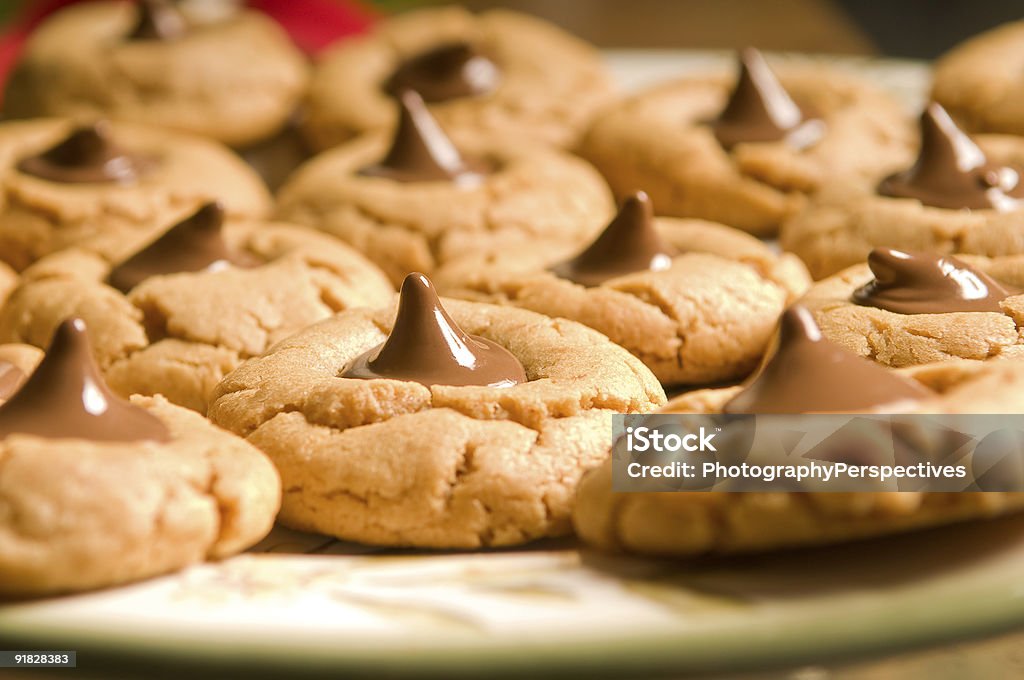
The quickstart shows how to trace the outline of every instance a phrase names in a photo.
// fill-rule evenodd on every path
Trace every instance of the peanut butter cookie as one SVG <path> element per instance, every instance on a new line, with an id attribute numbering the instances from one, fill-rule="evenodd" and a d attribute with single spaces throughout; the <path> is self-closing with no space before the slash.
<path id="1" fill-rule="evenodd" d="M 665 385 L 698 384 L 743 377 L 756 366 L 787 303 L 805 291 L 810 277 L 794 255 L 776 255 L 767 245 L 747 234 L 725 226 L 696 220 L 654 219 L 650 200 L 642 191 L 625 200 L 619 213 L 595 242 L 569 259 L 528 244 L 486 260 L 467 258 L 442 267 L 436 278 L 442 292 L 453 297 L 521 307 L 552 316 L 572 319 L 598 330 L 639 358 Z"/>
<path id="2" fill-rule="evenodd" d="M 258 11 L 239 10 L 214 22 L 200 24 L 191 20 L 169 0 L 144 0 L 138 4 L 105 1 L 74 4 L 50 16 L 32 34 L 6 85 L 3 114 L 10 119 L 54 116 L 91 119 L 104 117 L 165 127 L 212 138 L 233 146 L 247 145 L 271 136 L 284 127 L 305 90 L 310 72 L 305 58 L 275 22 Z"/>
<path id="3" fill-rule="evenodd" d="M 280 500 L 279 477 L 265 456 L 244 441 L 209 424 L 204 418 L 156 398 L 133 397 L 130 403 L 110 394 L 93 362 L 83 322 L 75 318 L 59 325 L 45 358 L 15 395 L 0 404 L 0 596 L 17 597 L 49 595 L 116 585 L 177 570 L 194 563 L 236 554 L 260 540 L 271 528 Z"/>
<path id="4" fill-rule="evenodd" d="M 278 340 L 307 325 L 350 307 L 379 306 L 391 298 L 394 290 L 381 271 L 350 248 L 316 232 L 280 223 L 232 223 L 221 230 L 222 209 L 211 203 L 136 254 L 113 267 L 92 253 L 73 249 L 44 258 L 24 273 L 23 282 L 0 312 L 0 339 L 43 347 L 57 324 L 72 313 L 88 321 L 100 366 L 112 388 L 120 394 L 162 394 L 172 402 L 204 413 L 211 389 L 244 359 L 261 353 Z"/>
<path id="5" fill-rule="evenodd" d="M 896 492 L 742 492 L 613 493 L 611 460 L 583 479 L 573 517 L 578 534 L 587 542 L 602 549 L 665 556 L 685 556 L 709 553 L 738 553 L 841 542 L 988 517 L 1024 509 L 1024 494 L 1003 492 L 976 493 Z M 948 362 L 898 373 L 858 357 L 823 338 L 808 310 L 794 307 L 783 317 L 778 349 L 764 364 L 760 373 L 743 386 L 695 391 L 673 399 L 661 412 L 684 413 L 794 413 L 818 412 L 983 413 L 1019 413 L 1024 407 L 1024 365 L 1013 362 L 997 363 Z"/>
<path id="6" fill-rule="evenodd" d="M 417 90 L 431 105 L 431 111 L 450 132 L 475 132 L 497 139 L 524 138 L 571 148 L 592 115 L 611 95 L 611 81 L 596 50 L 552 25 L 532 17 L 501 9 L 474 15 L 457 6 L 409 12 L 382 22 L 367 36 L 345 40 L 322 55 L 315 70 L 308 97 L 307 136 L 314 148 L 325 149 L 369 131 L 385 131 L 394 127 L 399 114 L 393 97 L 405 89 Z"/>
<path id="7" fill-rule="evenodd" d="M 312 226 L 342 239 L 378 264 L 397 285 L 411 270 L 431 274 L 438 266 L 459 256 L 499 252 L 528 242 L 537 248 L 578 247 L 594 237 L 615 209 L 607 187 L 596 171 L 585 162 L 560 151 L 502 137 L 471 135 L 457 131 L 450 140 L 426 110 L 420 97 L 411 91 L 401 96 L 402 116 L 393 140 L 371 134 L 321 154 L 299 169 L 278 194 L 278 214 L 282 219 Z"/>
<path id="8" fill-rule="evenodd" d="M 425 276 L 411 273 L 404 283 L 398 307 L 349 310 L 301 331 L 238 368 L 216 390 L 208 413 L 213 422 L 242 436 L 268 454 L 281 473 L 285 492 L 280 521 L 291 527 L 373 544 L 445 548 L 473 548 L 519 544 L 535 539 L 566 534 L 577 481 L 583 472 L 601 462 L 610 446 L 612 412 L 647 412 L 664 403 L 664 394 L 656 379 L 639 361 L 601 335 L 581 325 L 519 309 L 453 300 L 440 301 Z"/>
<path id="9" fill-rule="evenodd" d="M 712 75 L 680 79 L 636 94 L 600 114 L 581 143 L 579 152 L 599 169 L 619 198 L 640 188 L 648 192 L 663 215 L 713 220 L 759 235 L 772 235 L 783 221 L 803 207 L 805 196 L 839 177 L 873 175 L 896 169 L 911 158 L 912 133 L 898 104 L 868 84 L 821 66 L 780 66 L 778 79 L 756 50 L 741 53 L 739 79 Z"/>

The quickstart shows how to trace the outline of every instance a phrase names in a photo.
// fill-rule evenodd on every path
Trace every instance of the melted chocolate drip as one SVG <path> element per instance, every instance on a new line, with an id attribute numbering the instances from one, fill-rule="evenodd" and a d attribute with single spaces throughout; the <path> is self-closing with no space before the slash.
<path id="1" fill-rule="evenodd" d="M 803 306 L 794 306 L 782 314 L 777 350 L 768 356 L 755 376 L 745 384 L 745 388 L 724 406 L 725 413 L 771 413 L 786 414 L 820 412 L 844 412 L 877 409 L 884 406 L 899 407 L 929 396 L 930 392 L 917 383 L 902 377 L 823 338 L 810 312 Z"/>
<path id="2" fill-rule="evenodd" d="M 167 41 L 179 38 L 188 33 L 188 25 L 186 20 L 172 0 L 139 0 L 138 5 L 138 17 L 135 27 L 127 36 L 129 40 L 150 41 Z"/>
<path id="3" fill-rule="evenodd" d="M 167 232 L 144 249 L 113 269 L 106 280 L 108 284 L 126 294 L 143 281 L 157 275 L 218 269 L 232 265 L 245 268 L 259 266 L 262 261 L 243 252 L 237 252 L 227 246 L 223 238 L 222 228 L 224 217 L 224 209 L 220 203 L 212 202 L 202 206 L 194 214 L 170 228 Z"/>
<path id="4" fill-rule="evenodd" d="M 347 378 L 407 380 L 418 382 L 427 386 L 438 385 L 509 387 L 527 381 L 524 369 L 516 357 L 499 345 L 487 339 L 468 335 L 458 327 L 443 308 L 430 280 L 424 274 L 412 273 L 403 282 L 396 319 L 392 330 L 385 342 L 355 359 L 341 375 Z"/>
<path id="5" fill-rule="evenodd" d="M 129 153 L 119 148 L 111 139 L 108 123 L 100 121 L 88 126 L 79 127 L 73 131 L 61 142 L 38 155 L 23 159 L 18 165 L 19 171 L 50 181 L 65 183 L 128 183 L 136 181 L 148 168 L 151 163 L 149 159 Z"/>
<path id="6" fill-rule="evenodd" d="M 740 143 L 772 142 L 786 140 L 792 147 L 803 148 L 816 142 L 824 132 L 823 121 L 811 118 L 792 100 L 757 49 L 747 48 L 739 53 L 739 74 L 728 103 L 717 119 L 710 124 L 720 144 L 727 150 Z"/>
<path id="7" fill-rule="evenodd" d="M 496 64 L 471 44 L 464 42 L 455 42 L 441 45 L 419 54 L 401 63 L 385 84 L 385 91 L 398 98 L 405 90 L 413 90 L 419 93 L 426 102 L 436 103 L 463 97 L 478 96 L 494 90 L 500 78 L 500 72 Z"/>
<path id="8" fill-rule="evenodd" d="M 638 271 L 657 271 L 668 269 L 675 251 L 666 244 L 656 230 L 651 202 L 646 193 L 637 192 L 625 200 L 616 216 L 597 239 L 576 257 L 552 266 L 551 271 L 560 277 L 585 286 L 596 286 L 610 279 Z"/>
<path id="9" fill-rule="evenodd" d="M 976 270 L 954 257 L 921 252 L 907 252 L 884 248 L 875 248 L 868 257 L 868 264 L 876 278 L 854 291 L 851 299 L 859 305 L 876 307 L 900 314 L 924 314 L 954 312 L 1001 312 L 999 302 L 1013 293 L 985 274 Z"/>
<path id="10" fill-rule="evenodd" d="M 920 120 L 921 144 L 918 159 L 910 169 L 887 177 L 878 185 L 878 193 L 885 196 L 916 199 L 928 206 L 950 209 L 993 209 L 1004 212 L 1024 207 L 1019 199 L 1024 198 L 1024 185 L 1017 169 L 991 163 L 973 140 L 957 126 L 943 107 L 933 102 L 923 112 Z"/>
<path id="11" fill-rule="evenodd" d="M 451 181 L 460 184 L 475 184 L 481 182 L 483 169 L 467 163 L 427 109 L 420 95 L 412 90 L 401 93 L 399 98 L 400 116 L 391 147 L 381 163 L 361 169 L 360 174 L 384 177 L 403 182 Z"/>
<path id="12" fill-rule="evenodd" d="M 57 439 L 66 438 L 122 442 L 146 440 L 167 441 L 171 436 L 163 423 L 148 412 L 114 395 L 105 384 L 94 361 L 84 322 L 76 317 L 65 321 L 57 328 L 47 354 L 32 375 L 12 398 L 0 407 L 0 439 L 17 433 Z"/>
<path id="13" fill-rule="evenodd" d="M 10 362 L 5 360 L 0 360 L 0 399 L 7 399 L 13 395 L 25 380 L 26 376 L 17 366 Z"/>

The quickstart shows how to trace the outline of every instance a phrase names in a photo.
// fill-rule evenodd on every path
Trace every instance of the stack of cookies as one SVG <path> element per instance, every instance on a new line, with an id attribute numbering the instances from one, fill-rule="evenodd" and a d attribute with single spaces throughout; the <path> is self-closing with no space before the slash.
<path id="1" fill-rule="evenodd" d="M 1005 512 L 1024 505 L 1014 494 L 819 494 L 809 502 L 792 494 L 614 494 L 609 471 L 612 414 L 669 411 L 703 413 L 1018 410 L 1024 316 L 1024 137 L 1024 113 L 977 105 L 975 65 L 1019 28 L 974 41 L 942 61 L 932 103 L 919 121 L 871 84 L 819 64 L 772 65 L 755 49 L 739 53 L 735 73 L 699 74 L 618 99 L 596 50 L 543 21 L 506 11 L 423 10 L 383 21 L 368 35 L 339 42 L 311 66 L 270 19 L 249 9 L 203 18 L 167 0 L 97 1 L 65 8 L 38 27 L 6 86 L 0 148 L 0 595 L 31 596 L 91 589 L 140 579 L 244 551 L 274 524 L 375 545 L 455 549 L 512 546 L 575 532 L 595 547 L 665 555 L 750 550 L 861 537 Z M 241 160 L 287 140 L 293 153 Z M 1010 82 L 991 87 L 1009 98 Z"/>

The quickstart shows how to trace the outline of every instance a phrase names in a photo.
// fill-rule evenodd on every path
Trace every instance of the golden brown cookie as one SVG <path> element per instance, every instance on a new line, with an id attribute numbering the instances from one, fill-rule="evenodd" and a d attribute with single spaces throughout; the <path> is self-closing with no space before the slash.
<path id="1" fill-rule="evenodd" d="M 12 290 L 17 286 L 19 279 L 18 274 L 8 265 L 0 260 L 0 306 L 1 308 Z"/>
<path id="2" fill-rule="evenodd" d="M 49 253 L 74 246 L 96 253 L 114 262 L 153 238 L 160 229 L 210 200 L 221 199 L 231 217 L 260 218 L 270 210 L 270 197 L 258 177 L 228 150 L 211 141 L 146 126 L 116 123 L 75 128 L 61 119 L 0 123 L 0 192 L 0 258 L 19 271 Z"/>
<path id="3" fill-rule="evenodd" d="M 231 252 L 249 260 L 241 266 L 222 261 L 187 269 L 182 273 L 158 273 L 135 285 L 144 266 L 113 268 L 95 254 L 73 249 L 45 258 L 26 271 L 23 282 L 0 313 L 0 338 L 44 347 L 56 325 L 72 313 L 88 321 L 98 361 L 111 387 L 120 394 L 162 394 L 174 403 L 205 413 L 208 394 L 218 382 L 244 359 L 261 353 L 275 342 L 305 326 L 351 307 L 376 306 L 388 301 L 395 290 L 380 271 L 352 249 L 325 236 L 286 224 L 249 222 L 228 224 L 223 237 Z"/>
<path id="4" fill-rule="evenodd" d="M 1020 135 L 1024 134 L 1024 101 L 1020 74 L 1024 66 L 1024 20 L 1003 25 L 973 37 L 956 47 L 937 61 L 935 66 L 932 98 L 946 107 L 959 122 L 971 131 Z"/>
<path id="5" fill-rule="evenodd" d="M 50 595 L 120 584 L 173 571 L 204 560 L 222 558 L 244 550 L 262 538 L 271 528 L 280 500 L 279 477 L 265 456 L 242 440 L 209 424 L 202 417 L 157 398 L 134 397 L 130 403 L 110 395 L 91 361 L 83 323 L 79 320 L 62 324 L 47 355 L 31 377 L 10 400 L 0 403 L 0 595 L 14 597 Z"/>
<path id="6" fill-rule="evenodd" d="M 449 260 L 471 254 L 484 255 L 527 243 L 537 247 L 581 246 L 594 237 L 613 212 L 613 204 L 606 185 L 595 170 L 585 162 L 566 153 L 517 140 L 455 131 L 450 141 L 423 106 L 420 97 L 408 92 L 402 99 L 402 120 L 392 140 L 380 135 L 368 135 L 321 154 L 300 168 L 278 194 L 278 216 L 285 220 L 310 225 L 341 239 L 377 263 L 397 284 L 411 271 L 430 273 Z"/>
<path id="7" fill-rule="evenodd" d="M 311 145 L 322 150 L 366 132 L 392 129 L 398 115 L 391 93 L 406 86 L 420 91 L 443 126 L 453 132 L 476 132 L 497 139 L 526 138 L 565 147 L 573 146 L 596 108 L 608 100 L 613 87 L 596 50 L 550 24 L 522 14 L 499 9 L 475 15 L 455 6 L 406 13 L 379 23 L 370 34 L 341 42 L 321 56 L 311 83 L 305 129 Z"/>
<path id="8" fill-rule="evenodd" d="M 898 492 L 714 492 L 626 493 L 613 491 L 611 459 L 582 480 L 573 519 L 577 532 L 588 543 L 602 549 L 665 556 L 687 556 L 710 553 L 743 553 L 840 542 L 989 517 L 1024 509 L 1024 494 L 1001 492 L 976 493 Z M 767 361 L 760 374 L 743 386 L 700 390 L 675 397 L 661 411 L 667 413 L 773 412 L 778 413 L 807 412 L 807 408 L 788 409 L 792 406 L 817 404 L 814 410 L 850 413 L 873 411 L 911 413 L 1018 413 L 1024 408 L 1024 365 L 1015 362 L 987 363 L 956 361 L 915 368 L 899 374 L 859 358 L 819 336 L 808 312 L 791 311 L 785 316 L 779 352 Z M 752 411 L 735 410 L 737 405 L 753 405 Z"/>
<path id="9" fill-rule="evenodd" d="M 875 249 L 869 262 L 852 266 L 814 285 L 801 301 L 814 313 L 817 322 L 826 337 L 858 354 L 889 366 L 900 367 L 958 359 L 1019 359 L 1024 356 L 1021 326 L 1024 322 L 1024 295 L 1018 294 L 1024 287 L 1024 255 L 987 258 L 978 256 L 944 257 Z M 939 281 L 927 281 L 925 271 L 914 281 L 914 266 L 933 270 L 936 279 L 959 290 L 942 290 Z M 880 286 L 873 269 L 887 282 Z"/>
<path id="10" fill-rule="evenodd" d="M 789 219 L 780 232 L 781 247 L 801 257 L 816 280 L 845 268 L 863 261 L 875 246 L 905 250 L 999 256 L 1024 253 L 1024 182 L 1019 180 L 1024 169 L 1024 140 L 1010 136 L 981 135 L 971 138 L 959 130 L 944 110 L 932 103 L 921 116 L 922 142 L 918 162 L 889 177 L 860 181 L 837 182 L 824 186 L 802 211 Z"/>
<path id="11" fill-rule="evenodd" d="M 664 403 L 664 393 L 651 373 L 624 350 L 585 326 L 519 309 L 452 300 L 438 300 L 425 276 L 411 274 L 403 285 L 398 322 L 394 306 L 346 311 L 301 331 L 238 368 L 217 388 L 208 413 L 213 422 L 242 436 L 268 454 L 280 471 L 285 491 L 281 521 L 291 527 L 373 544 L 460 548 L 509 545 L 570 532 L 569 515 L 578 478 L 608 453 L 612 412 L 646 412 Z"/>
<path id="12" fill-rule="evenodd" d="M 778 82 L 757 54 L 745 54 L 739 80 L 726 76 L 696 76 L 669 82 L 631 96 L 599 115 L 581 143 L 579 152 L 601 171 L 619 198 L 640 188 L 648 192 L 661 214 L 706 219 L 730 225 L 758 235 L 770 235 L 805 203 L 805 196 L 843 176 L 877 175 L 894 169 L 910 159 L 912 134 L 899 105 L 871 85 L 823 66 L 792 64 L 778 67 Z M 784 113 L 797 117 L 791 129 L 778 129 L 779 135 L 765 134 L 765 100 L 778 98 L 779 82 L 791 99 Z M 731 90 L 740 85 L 746 109 L 731 117 L 738 120 L 716 138 L 715 122 L 727 108 Z M 770 91 L 758 94 L 753 82 L 765 80 L 761 87 Z"/>
<path id="13" fill-rule="evenodd" d="M 281 129 L 298 104 L 309 78 L 305 58 L 275 22 L 257 11 L 241 10 L 215 21 L 200 24 L 189 20 L 169 2 L 103 2 L 78 3 L 53 14 L 35 30 L 25 47 L 5 88 L 4 113 L 9 119 L 55 116 L 91 119 L 105 117 L 160 126 L 209 137 L 238 147 L 264 139 Z"/>
<path id="14" fill-rule="evenodd" d="M 584 267 L 579 266 L 579 257 L 567 261 L 565 255 L 528 245 L 505 251 L 489 259 L 467 257 L 444 266 L 435 277 L 441 292 L 452 297 L 519 307 L 576 321 L 596 329 L 640 359 L 664 385 L 701 384 L 743 377 L 757 365 L 785 305 L 805 290 L 810 278 L 795 256 L 774 254 L 761 240 L 725 226 L 697 220 L 652 219 L 650 201 L 641 193 L 627 199 L 617 217 L 585 253 L 592 253 Z M 654 240 L 661 243 L 663 254 L 644 251 Z"/>

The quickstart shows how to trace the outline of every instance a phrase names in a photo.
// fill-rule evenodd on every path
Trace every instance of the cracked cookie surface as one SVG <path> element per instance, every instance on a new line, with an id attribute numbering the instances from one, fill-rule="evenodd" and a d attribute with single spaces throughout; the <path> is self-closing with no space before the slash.
<path id="1" fill-rule="evenodd" d="M 456 42 L 470 42 L 495 61 L 501 73 L 496 89 L 481 95 L 451 99 L 431 105 L 431 111 L 448 131 L 471 130 L 495 137 L 519 137 L 571 148 L 596 109 L 611 98 L 612 83 L 595 49 L 552 25 L 526 15 L 499 9 L 475 15 L 457 6 L 406 13 L 381 23 L 367 36 L 350 39 L 325 52 L 315 70 L 307 100 L 308 114 L 303 127 L 312 146 L 323 149 L 346 141 L 364 132 L 393 128 L 396 118 L 396 106 L 383 85 L 402 61 L 435 47 Z"/>
<path id="2" fill-rule="evenodd" d="M 584 471 L 600 463 L 609 450 L 612 412 L 648 412 L 664 402 L 662 387 L 641 363 L 601 335 L 581 325 L 517 309 L 445 299 L 444 307 L 463 330 L 501 345 L 521 362 L 530 381 L 507 388 L 435 385 L 431 387 L 408 381 L 339 378 L 349 363 L 384 340 L 393 322 L 395 308 L 347 311 L 297 333 L 230 374 L 215 391 L 208 414 L 215 423 L 245 437 L 268 454 L 282 475 L 284 491 L 281 521 L 296 528 L 374 544 L 462 548 L 509 545 L 570 532 L 569 515 L 577 481 Z"/>
<path id="3" fill-rule="evenodd" d="M 582 480 L 573 519 L 578 534 L 588 543 L 602 549 L 665 556 L 752 552 L 841 542 L 996 516 L 1024 509 L 1024 494 L 1001 492 L 972 493 L 900 492 L 831 493 L 827 492 L 719 492 L 613 493 L 611 461 L 605 463 Z M 933 398 L 921 402 L 913 410 L 920 413 L 1020 413 L 1024 408 L 1024 366 L 1014 363 L 985 363 L 954 361 L 918 367 L 902 371 L 937 393 Z M 661 411 L 669 413 L 717 413 L 742 387 L 699 390 L 674 398 Z"/>
<path id="4" fill-rule="evenodd" d="M 19 597 L 55 594 L 115 585 L 170 572 L 201 561 L 226 557 L 244 550 L 265 536 L 272 526 L 280 498 L 279 478 L 267 458 L 248 443 L 215 427 L 196 414 L 157 398 L 134 397 L 131 401 L 157 417 L 171 431 L 172 441 L 123 443 L 47 439 L 26 435 L 11 435 L 0 441 L 0 594 Z"/>
<path id="5" fill-rule="evenodd" d="M 255 142 L 279 130 L 297 106 L 309 79 L 307 61 L 276 22 L 256 11 L 240 11 L 215 23 L 196 24 L 182 36 L 167 40 L 128 40 L 138 14 L 133 2 L 92 2 L 74 5 L 52 15 L 33 32 L 7 84 L 4 99 L 4 114 L 9 118 L 64 116 L 88 119 L 103 117 L 150 124 L 213 138 L 236 147 Z"/>
<path id="6" fill-rule="evenodd" d="M 619 198 L 639 188 L 649 193 L 660 214 L 713 220 L 759 235 L 772 235 L 783 221 L 802 207 L 806 196 L 834 178 L 894 171 L 912 158 L 912 128 L 899 106 L 884 94 L 852 77 L 820 67 L 794 66 L 778 69 L 779 79 L 799 106 L 812 110 L 826 123 L 826 134 L 815 144 L 799 151 L 783 142 L 738 144 L 730 153 L 722 148 L 706 121 L 713 120 L 724 107 L 734 80 L 727 76 L 692 77 L 663 84 L 632 96 L 600 113 L 580 144 L 580 153 L 601 171 Z"/>
<path id="7" fill-rule="evenodd" d="M 378 264 L 396 284 L 412 270 L 431 274 L 440 264 L 471 253 L 482 255 L 529 243 L 542 248 L 580 247 L 596 235 L 615 210 L 610 194 L 599 174 L 584 161 L 555 150 L 542 148 L 520 141 L 512 142 L 456 133 L 451 136 L 462 153 L 494 164 L 497 168 L 478 186 L 467 187 L 444 181 L 402 183 L 386 178 L 360 175 L 358 171 L 380 160 L 389 146 L 385 136 L 367 136 L 324 153 L 300 168 L 278 194 L 278 214 L 282 219 L 310 225 L 343 240 Z"/>
<path id="8" fill-rule="evenodd" d="M 1021 96 L 1021 73 L 1024 68 L 1024 21 L 1016 21 L 980 34 L 959 45 L 938 60 L 935 65 L 932 98 L 944 106 L 969 131 L 1024 135 L 1024 100 Z"/>
<path id="9" fill-rule="evenodd" d="M 959 312 L 928 314 L 902 314 L 854 303 L 851 298 L 854 291 L 874 278 L 867 264 L 860 263 L 815 284 L 800 301 L 813 313 L 823 334 L 829 339 L 860 355 L 892 367 L 902 367 L 958 359 L 984 360 L 993 359 L 1021 359 L 1024 355 L 1024 339 L 1020 330 L 1024 322 L 1024 295 L 1010 295 L 999 304 L 1003 312 Z M 959 256 L 963 262 L 1018 290 L 1024 288 L 1024 255 L 994 258 Z"/>
<path id="10" fill-rule="evenodd" d="M 701 221 L 661 218 L 655 223 L 664 240 L 682 254 L 673 258 L 671 268 L 659 272 L 642 271 L 611 279 L 596 287 L 586 287 L 557 276 L 543 268 L 562 258 L 533 247 L 522 247 L 485 260 L 466 258 L 443 267 L 434 279 L 444 294 L 459 298 L 515 306 L 579 322 L 596 329 L 643 361 L 663 384 L 699 384 L 742 377 L 757 365 L 785 305 L 807 288 L 810 279 L 802 265 L 792 255 L 776 255 L 764 243 L 732 228 Z"/>
<path id="11" fill-rule="evenodd" d="M 989 209 L 957 210 L 926 206 L 916 199 L 879 196 L 875 190 L 876 182 L 852 181 L 825 186 L 803 209 L 784 224 L 780 233 L 780 242 L 784 250 L 795 253 L 802 259 L 815 279 L 820 279 L 864 261 L 873 248 L 880 247 L 948 254 L 971 254 L 991 257 L 1024 253 L 1024 210 L 1001 212 Z M 995 135 L 978 135 L 974 139 L 993 163 L 1013 167 L 1024 167 L 1024 141 L 1014 137 Z"/>
<path id="12" fill-rule="evenodd" d="M 381 272 L 358 253 L 328 237 L 299 227 L 273 223 L 237 223 L 226 226 L 225 240 L 266 263 L 261 266 L 155 276 L 138 285 L 126 295 L 103 283 L 111 267 L 95 254 L 73 249 L 45 258 L 26 271 L 22 284 L 0 312 L 0 339 L 45 347 L 55 327 L 65 318 L 74 314 L 87 321 L 97 360 L 111 388 L 121 394 L 162 394 L 175 403 L 205 413 L 208 393 L 244 359 L 261 353 L 276 341 L 305 326 L 351 307 L 381 305 L 391 298 L 393 288 Z"/>
<path id="13" fill-rule="evenodd" d="M 37 154 L 62 140 L 72 129 L 70 122 L 54 119 L 0 123 L 0 258 L 19 271 L 45 255 L 74 246 L 92 251 L 112 261 L 120 259 L 153 238 L 164 225 L 174 222 L 210 200 L 220 200 L 232 217 L 258 218 L 270 211 L 270 196 L 257 175 L 240 160 L 216 142 L 152 127 L 122 123 L 110 124 L 110 135 L 120 147 L 155 159 L 155 165 L 135 183 L 62 183 L 45 180 L 19 171 L 16 166 L 22 158 Z"/>

